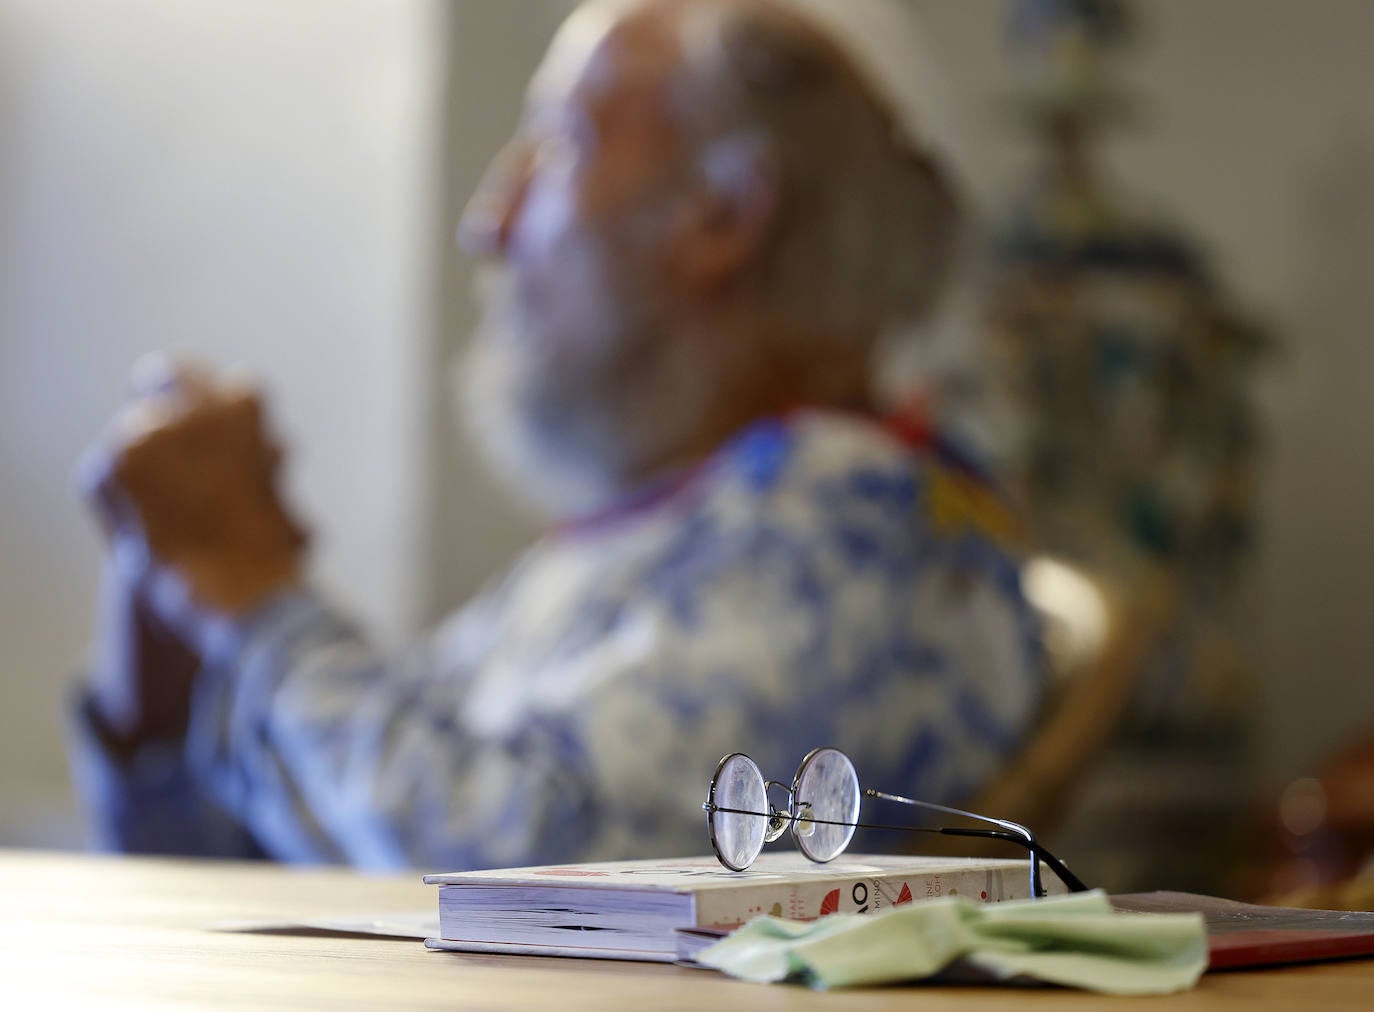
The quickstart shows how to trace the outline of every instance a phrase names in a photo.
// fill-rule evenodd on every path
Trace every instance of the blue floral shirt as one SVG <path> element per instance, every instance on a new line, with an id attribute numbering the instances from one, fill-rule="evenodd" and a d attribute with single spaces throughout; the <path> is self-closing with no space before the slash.
<path id="1" fill-rule="evenodd" d="M 947 803 L 967 798 L 1016 746 L 1038 704 L 1043 673 L 1036 624 L 1020 590 L 1017 562 L 1003 546 L 1006 514 L 985 482 L 934 448 L 914 448 L 872 420 L 810 411 L 752 426 L 675 487 L 601 520 L 551 534 L 530 549 L 503 579 L 432 634 L 393 656 L 381 656 L 317 594 L 302 592 L 282 596 L 244 625 L 224 658 L 201 673 L 185 748 L 118 767 L 101 753 L 89 731 L 77 733 L 77 769 L 104 840 L 118 848 L 222 854 L 262 853 L 291 861 L 341 861 L 368 867 L 463 868 L 708 852 L 702 800 L 718 759 L 727 752 L 747 751 L 770 778 L 789 781 L 803 755 L 818 744 L 839 747 L 853 758 L 864 785 Z"/>

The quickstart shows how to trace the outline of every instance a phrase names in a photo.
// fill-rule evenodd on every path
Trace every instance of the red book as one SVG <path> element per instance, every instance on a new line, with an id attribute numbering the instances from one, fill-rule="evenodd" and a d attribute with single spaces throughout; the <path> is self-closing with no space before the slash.
<path id="1" fill-rule="evenodd" d="M 1320 961 L 1374 955 L 1374 912 L 1333 911 L 1263 906 L 1196 894 L 1176 892 L 1155 892 L 1111 896 L 1112 905 L 1118 910 L 1156 913 L 1201 912 L 1206 919 L 1209 937 L 1209 971 Z"/>

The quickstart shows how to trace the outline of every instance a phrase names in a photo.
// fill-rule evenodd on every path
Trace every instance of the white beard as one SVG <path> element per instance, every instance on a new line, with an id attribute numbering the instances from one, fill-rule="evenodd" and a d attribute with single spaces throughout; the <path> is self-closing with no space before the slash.
<path id="1" fill-rule="evenodd" d="M 486 462 L 522 503 L 546 519 L 565 520 L 603 510 L 633 490 L 638 481 L 653 477 L 653 464 L 689 438 L 706 411 L 714 386 L 705 364 L 685 342 L 675 342 L 652 321 L 650 301 L 624 283 L 612 291 L 588 270 L 593 253 L 582 251 L 588 262 L 567 265 L 587 277 L 578 305 L 568 312 L 573 337 L 565 342 L 569 353 L 559 357 L 536 334 L 537 321 L 526 319 L 510 276 L 500 271 L 480 278 L 481 319 L 466 350 L 458 359 L 453 386 L 465 428 Z"/>
<path id="2" fill-rule="evenodd" d="M 518 499 L 542 518 L 558 519 L 594 511 L 613 496 L 615 489 L 603 469 L 560 447 L 539 414 L 537 403 L 542 383 L 536 382 L 529 360 L 517 347 L 509 328 L 508 314 L 488 305 L 464 353 L 458 358 L 452 384 L 465 430 L 489 467 Z"/>

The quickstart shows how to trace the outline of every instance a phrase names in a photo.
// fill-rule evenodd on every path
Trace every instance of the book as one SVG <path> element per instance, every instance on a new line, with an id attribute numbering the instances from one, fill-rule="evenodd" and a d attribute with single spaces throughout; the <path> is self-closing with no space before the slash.
<path id="1" fill-rule="evenodd" d="M 1256 905 L 1198 894 L 1165 891 L 1111 896 L 1111 903 L 1119 910 L 1150 913 L 1199 912 L 1205 916 L 1209 938 L 1209 971 L 1320 961 L 1374 955 L 1374 912 L 1329 911 Z"/>
<path id="2" fill-rule="evenodd" d="M 713 857 L 600 863 L 427 875 L 424 882 L 439 886 L 439 936 L 425 941 L 430 948 L 463 951 L 533 954 L 670 962 L 678 958 L 677 930 L 694 928 L 728 931 L 763 913 L 803 921 L 838 912 L 871 912 L 928 898 L 960 894 L 987 903 L 1027 897 L 1029 889 L 1027 860 L 896 856 L 847 855 L 829 864 L 815 864 L 796 852 L 764 853 L 747 872 L 731 872 Z M 1054 875 L 1045 874 L 1046 887 L 1055 893 L 1065 891 Z"/>

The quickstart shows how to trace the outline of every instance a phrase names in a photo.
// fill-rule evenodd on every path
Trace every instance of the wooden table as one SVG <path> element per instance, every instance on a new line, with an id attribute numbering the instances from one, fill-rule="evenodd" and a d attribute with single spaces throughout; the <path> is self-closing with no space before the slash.
<path id="1" fill-rule="evenodd" d="M 1062 990 L 906 987 L 822 993 L 791 986 L 752 986 L 706 971 L 664 965 L 429 952 L 414 941 L 211 931 L 206 926 L 232 918 L 279 920 L 424 909 L 437 899 L 416 877 L 369 877 L 340 870 L 306 870 L 260 865 L 0 851 L 0 1008 L 238 1008 L 722 1009 L 739 1008 L 802 1012 L 809 1010 L 1048 1008 L 1198 1009 L 1374 1009 L 1374 960 L 1206 976 L 1195 991 L 1164 998 L 1116 999 Z"/>

